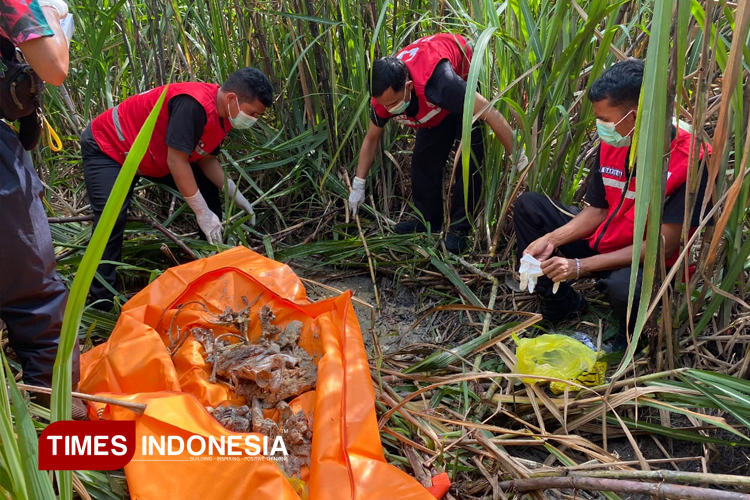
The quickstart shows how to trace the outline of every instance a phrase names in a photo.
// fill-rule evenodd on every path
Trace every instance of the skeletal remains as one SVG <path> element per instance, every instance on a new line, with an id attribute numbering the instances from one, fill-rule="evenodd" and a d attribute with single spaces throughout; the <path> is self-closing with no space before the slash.
<path id="1" fill-rule="evenodd" d="M 313 358 L 298 344 L 302 329 L 302 322 L 292 320 L 283 330 L 272 323 L 276 316 L 268 306 L 263 306 L 259 314 L 262 333 L 255 342 L 250 342 L 247 334 L 251 320 L 249 303 L 246 308 L 236 312 L 228 308 L 211 324 L 236 329 L 240 334 L 225 333 L 217 336 L 211 328 L 194 327 L 191 331 L 192 335 L 202 346 L 205 352 L 205 361 L 212 365 L 211 382 L 222 382 L 231 386 L 238 397 L 246 397 L 249 404 L 241 406 L 223 406 L 206 408 L 224 427 L 235 432 L 260 432 L 272 439 L 282 434 L 288 455 L 282 465 L 289 476 L 299 476 L 301 467 L 310 465 L 312 424 L 302 411 L 294 412 L 286 402 L 316 387 L 317 370 Z M 280 417 L 278 422 L 264 417 L 264 410 L 275 409 L 279 411 Z M 231 338 L 239 341 L 230 343 Z"/>

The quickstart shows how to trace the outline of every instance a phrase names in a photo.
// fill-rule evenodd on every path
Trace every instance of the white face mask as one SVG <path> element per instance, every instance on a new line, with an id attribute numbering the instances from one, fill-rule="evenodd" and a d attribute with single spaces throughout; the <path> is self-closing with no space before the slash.
<path id="1" fill-rule="evenodd" d="M 404 88 L 404 95 L 401 101 L 397 104 L 387 109 L 389 113 L 395 115 L 402 114 L 408 107 L 410 103 L 410 99 L 408 102 L 406 99 L 406 85 Z"/>
<path id="2" fill-rule="evenodd" d="M 237 102 L 238 110 L 239 110 L 237 116 L 233 117 L 231 113 L 231 108 L 227 99 L 228 114 L 228 118 L 231 124 L 234 129 L 242 130 L 251 128 L 257 122 L 257 118 L 249 115 L 243 112 L 239 106 L 239 102 L 235 97 L 235 102 Z"/>

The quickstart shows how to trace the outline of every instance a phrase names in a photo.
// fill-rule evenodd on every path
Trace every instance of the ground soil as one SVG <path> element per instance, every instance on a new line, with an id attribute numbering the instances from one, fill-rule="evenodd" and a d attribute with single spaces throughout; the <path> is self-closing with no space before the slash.
<path id="1" fill-rule="evenodd" d="M 415 322 L 430 305 L 423 303 L 413 289 L 403 286 L 395 286 L 389 278 L 382 279 L 377 283 L 382 311 L 378 314 L 375 307 L 376 301 L 373 284 L 369 275 L 355 275 L 334 272 L 328 273 L 319 272 L 307 273 L 299 269 L 294 269 L 299 275 L 340 291 L 351 290 L 354 294 L 354 298 L 359 300 L 354 302 L 354 308 L 359 320 L 368 354 L 372 354 L 374 341 L 372 335 L 374 331 L 383 354 L 392 353 L 412 344 L 433 343 L 437 340 L 426 322 L 421 322 L 412 328 Z M 315 300 L 336 295 L 332 291 L 308 284 L 307 288 L 309 299 Z M 372 307 L 361 305 L 369 303 Z M 373 310 L 375 313 L 373 324 Z"/>
<path id="2" fill-rule="evenodd" d="M 411 352 L 410 346 L 440 343 L 440 335 L 425 320 L 413 327 L 414 323 L 433 305 L 423 301 L 413 289 L 405 286 L 398 286 L 388 279 L 381 279 L 378 283 L 382 312 L 373 316 L 373 308 L 356 303 L 354 307 L 361 325 L 363 336 L 369 355 L 373 354 L 373 331 L 377 338 L 382 352 L 387 355 L 399 352 Z M 671 458 L 692 457 L 701 457 L 689 462 L 665 463 L 656 467 L 672 470 L 677 466 L 680 470 L 741 475 L 750 475 L 750 450 L 745 448 L 688 443 L 645 434 L 636 434 L 635 438 L 640 451 L 646 459 L 662 459 L 667 458 L 657 443 L 656 438 Z M 352 290 L 355 298 L 367 304 L 375 305 L 375 296 L 369 275 L 331 271 L 310 273 L 302 269 L 294 269 L 299 275 L 341 291 Z M 626 461 L 637 460 L 633 447 L 625 437 L 615 435 L 607 441 L 607 450 Z M 588 318 L 580 318 L 571 328 L 586 333 L 596 344 L 598 327 Z M 538 448 L 525 449 L 514 447 L 513 454 L 522 458 L 542 462 L 548 455 Z M 312 285 L 307 285 L 308 295 L 313 300 L 334 296 L 334 292 Z M 674 428 L 690 426 L 686 419 L 673 419 L 672 424 Z M 620 495 L 625 500 L 649 500 L 649 497 L 634 495 Z M 712 436 L 732 441 L 731 436 L 713 432 Z"/>

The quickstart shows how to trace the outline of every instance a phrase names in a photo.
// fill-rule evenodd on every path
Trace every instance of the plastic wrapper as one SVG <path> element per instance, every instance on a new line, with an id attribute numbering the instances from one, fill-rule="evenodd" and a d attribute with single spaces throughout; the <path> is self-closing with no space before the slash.
<path id="1" fill-rule="evenodd" d="M 555 334 L 547 334 L 536 337 L 520 339 L 514 336 L 517 347 L 516 352 L 517 362 L 514 372 L 523 375 L 532 375 L 571 381 L 575 380 L 581 373 L 593 370 L 598 359 L 596 353 L 581 342 L 565 335 Z M 522 378 L 524 382 L 530 384 L 538 383 L 541 379 Z"/>

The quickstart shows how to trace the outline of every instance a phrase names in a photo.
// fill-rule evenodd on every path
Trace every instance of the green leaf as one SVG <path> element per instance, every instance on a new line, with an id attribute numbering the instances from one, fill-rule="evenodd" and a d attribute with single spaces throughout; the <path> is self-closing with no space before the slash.
<path id="1" fill-rule="evenodd" d="M 24 461 L 20 451 L 13 424 L 13 411 L 11 407 L 7 384 L 15 383 L 11 371 L 6 372 L 7 363 L 5 359 L 4 350 L 0 349 L 0 356 L 2 360 L 0 367 L 1 382 L 0 387 L 0 453 L 2 457 L 2 466 L 5 471 L 4 476 L 9 475 L 10 485 L 10 492 L 19 500 L 26 500 L 30 498 L 28 490 L 24 467 Z"/>
<path id="2" fill-rule="evenodd" d="M 635 216 L 630 286 L 628 303 L 633 305 L 641 258 L 644 229 L 646 236 L 640 301 L 630 346 L 614 377 L 618 378 L 626 369 L 633 357 L 644 325 L 653 287 L 660 237 L 661 215 L 664 192 L 662 177 L 665 149 L 665 128 L 668 121 L 666 113 L 668 71 L 669 67 L 670 23 L 672 19 L 672 2 L 658 1 L 655 6 L 637 115 L 637 134 L 631 150 L 631 158 L 637 150 Z M 633 321 L 628 308 L 628 323 Z"/>
<path id="3" fill-rule="evenodd" d="M 17 438 L 23 472 L 30 498 L 36 500 L 55 500 L 55 495 L 50 478 L 46 471 L 38 470 L 38 440 L 32 419 L 22 395 L 13 377 L 9 376 L 5 378 L 9 384 Z M 11 374 L 10 369 L 3 353 L 2 360 L 6 373 Z"/>
<path id="4" fill-rule="evenodd" d="M 620 417 L 627 427 L 632 430 L 643 431 L 648 433 L 662 435 L 666 437 L 683 441 L 701 443 L 708 443 L 729 446 L 737 446 L 746 447 L 750 445 L 748 444 L 714 438 L 692 431 L 670 428 L 642 421 L 638 421 L 624 417 Z M 612 415 L 607 415 L 607 423 L 617 426 L 619 428 L 620 424 L 616 417 Z"/>
<path id="5" fill-rule="evenodd" d="M 72 355 L 75 345 L 88 291 L 117 217 L 131 186 L 139 165 L 147 151 L 156 121 L 167 91 L 166 87 L 137 136 L 121 169 L 99 222 L 86 251 L 71 289 L 65 312 L 56 360 L 54 365 L 51 410 L 52 421 L 67 420 L 71 419 Z M 57 474 L 61 500 L 72 500 L 72 477 L 70 471 L 58 471 Z"/>
<path id="6" fill-rule="evenodd" d="M 443 274 L 459 291 L 471 304 L 480 307 L 484 307 L 484 304 L 479 299 L 464 282 L 458 274 L 450 267 L 431 252 L 430 258 L 431 264 Z"/>
<path id="7" fill-rule="evenodd" d="M 442 369 L 456 362 L 469 357 L 479 348 L 491 340 L 499 335 L 520 324 L 521 323 L 512 322 L 501 325 L 450 350 L 439 350 L 429 356 L 423 360 L 405 369 L 403 373 L 417 373 Z"/>
<path id="8" fill-rule="evenodd" d="M 468 76 L 463 108 L 462 125 L 461 148 L 462 171 L 464 194 L 464 203 L 468 214 L 468 197 L 470 166 L 471 144 L 471 133 L 474 113 L 474 109 L 476 94 L 474 91 L 477 87 L 479 76 L 483 68 L 486 57 L 486 51 L 490 40 L 496 28 L 492 27 L 487 27 L 482 33 L 474 46 L 472 59 Z M 510 150 L 509 154 L 514 153 Z"/>

